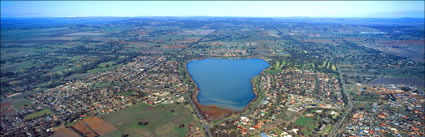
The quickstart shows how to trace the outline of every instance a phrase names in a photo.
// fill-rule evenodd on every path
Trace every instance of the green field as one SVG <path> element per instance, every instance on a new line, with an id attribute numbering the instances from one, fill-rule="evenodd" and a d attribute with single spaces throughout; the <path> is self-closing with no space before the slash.
<path id="1" fill-rule="evenodd" d="M 301 116 L 301 117 L 296 120 L 295 123 L 295 124 L 305 127 L 312 129 L 314 129 L 314 127 L 315 127 L 313 118 Z"/>
<path id="2" fill-rule="evenodd" d="M 119 66 L 120 65 L 115 65 L 113 64 L 117 62 L 111 61 L 108 62 L 100 63 L 96 68 L 89 70 L 88 70 L 86 74 L 91 74 L 101 72 L 105 72 L 110 70 Z"/>
<path id="3" fill-rule="evenodd" d="M 305 129 L 301 130 L 305 136 L 308 136 L 312 134 L 312 132 L 311 132 L 316 126 L 314 122 L 313 118 L 309 117 L 306 117 L 302 116 L 298 118 L 295 122 L 296 125 L 299 125 L 304 127 L 308 129 Z"/>
<path id="4" fill-rule="evenodd" d="M 52 112 L 52 111 L 48 109 L 46 109 L 36 112 L 30 114 L 25 116 L 24 119 L 25 120 L 34 118 L 39 117 L 44 115 L 48 115 L 54 112 Z"/>
<path id="5" fill-rule="evenodd" d="M 333 126 L 331 125 L 330 125 L 326 126 L 326 128 L 324 129 L 324 133 L 329 134 L 333 128 Z"/>
<path id="6" fill-rule="evenodd" d="M 25 107 L 25 105 L 31 105 L 31 103 L 28 99 L 24 99 L 18 98 L 20 99 L 14 99 L 11 103 L 15 109 L 20 110 L 24 109 Z"/>
<path id="7" fill-rule="evenodd" d="M 312 134 L 312 132 L 310 131 L 305 131 L 302 133 L 306 136 L 308 136 Z"/>
<path id="8" fill-rule="evenodd" d="M 141 103 L 124 109 L 118 112 L 102 115 L 101 116 L 103 119 L 113 124 L 118 128 L 120 133 L 112 133 L 107 136 L 115 136 L 123 134 L 128 134 L 131 136 L 170 136 L 175 137 L 180 136 L 184 136 L 188 134 L 187 126 L 192 122 L 196 122 L 196 121 L 189 108 L 187 108 L 183 105 L 169 104 L 170 105 L 152 106 L 147 104 Z M 146 121 L 150 123 L 144 127 L 137 124 L 142 121 Z M 184 128 L 177 127 L 181 124 L 185 124 Z M 175 112 L 171 112 L 172 109 Z"/>
<path id="9" fill-rule="evenodd" d="M 127 97 L 134 95 L 137 95 L 137 93 L 133 91 L 128 91 L 126 92 L 122 92 L 118 93 L 119 95 Z"/>
<path id="10" fill-rule="evenodd" d="M 94 88 L 97 89 L 111 86 L 113 83 L 113 81 L 108 81 L 100 83 L 94 85 Z"/>

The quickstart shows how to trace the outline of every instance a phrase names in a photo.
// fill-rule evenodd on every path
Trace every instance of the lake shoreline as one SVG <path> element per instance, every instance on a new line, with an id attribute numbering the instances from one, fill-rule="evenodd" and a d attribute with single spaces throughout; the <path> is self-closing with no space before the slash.
<path id="1" fill-rule="evenodd" d="M 218 58 L 214 57 L 204 57 L 194 58 L 185 63 L 185 70 L 188 75 L 189 73 L 189 77 L 192 82 L 195 83 L 195 87 L 196 89 L 194 92 L 191 96 L 191 97 L 197 108 L 198 109 L 202 112 L 202 114 L 207 120 L 211 121 L 220 119 L 227 115 L 239 114 L 247 111 L 252 104 L 256 101 L 257 101 L 259 97 L 259 93 L 255 89 L 259 87 L 256 87 L 253 78 L 261 74 L 271 66 L 269 62 L 268 62 L 262 57 L 251 56 L 249 57 L 237 57 L 233 58 L 225 57 Z M 216 59 L 260 59 L 264 61 L 269 64 L 269 66 L 261 71 L 258 75 L 254 76 L 250 79 L 252 87 L 252 92 L 254 93 L 255 97 L 241 110 L 233 110 L 217 106 L 218 105 L 203 105 L 198 102 L 198 98 L 197 97 L 200 89 L 194 80 L 189 72 L 187 67 L 188 63 L 194 60 L 198 60 L 207 59 L 207 58 Z"/>

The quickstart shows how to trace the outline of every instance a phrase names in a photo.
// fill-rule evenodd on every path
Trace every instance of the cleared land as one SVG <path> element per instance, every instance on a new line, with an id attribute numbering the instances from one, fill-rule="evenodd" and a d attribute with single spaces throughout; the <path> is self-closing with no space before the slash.
<path id="1" fill-rule="evenodd" d="M 369 82 L 368 84 L 376 85 L 377 84 L 404 84 L 408 85 L 410 84 L 420 86 L 424 86 L 424 82 L 422 82 L 418 80 L 411 78 L 378 78 L 376 79 L 375 79 Z"/>
<path id="2" fill-rule="evenodd" d="M 79 135 L 73 131 L 71 131 L 73 130 L 69 128 L 65 128 L 63 125 L 62 127 L 60 127 L 56 129 L 54 135 L 53 133 L 52 137 L 80 137 L 80 135 Z"/>
<path id="3" fill-rule="evenodd" d="M 306 117 L 302 116 L 296 120 L 295 123 L 296 124 L 301 126 L 306 127 L 313 129 L 314 127 L 314 122 L 312 118 L 310 117 Z"/>
<path id="4" fill-rule="evenodd" d="M 97 136 L 96 133 L 95 133 L 85 126 L 84 123 L 83 123 L 80 121 L 78 122 L 73 125 L 72 124 L 72 128 L 73 128 L 82 135 L 86 136 L 87 137 L 95 137 Z"/>
<path id="5" fill-rule="evenodd" d="M 193 115 L 191 110 L 185 106 L 181 104 L 174 104 L 155 106 L 147 105 L 149 104 L 140 103 L 124 109 L 118 112 L 111 113 L 101 116 L 102 118 L 116 126 L 122 134 L 127 134 L 130 136 L 170 136 L 175 137 L 188 135 L 188 131 L 187 126 L 191 123 L 196 121 Z M 150 122 L 146 125 L 139 125 L 139 122 Z M 115 133 L 108 135 L 115 136 L 120 134 Z M 186 127 L 179 128 L 182 123 Z M 174 110 L 174 112 L 171 111 Z"/>
<path id="6" fill-rule="evenodd" d="M 52 111 L 48 109 L 46 109 L 36 112 L 30 114 L 25 116 L 24 119 L 25 120 L 35 118 L 46 115 L 50 115 L 52 112 Z"/>
<path id="7" fill-rule="evenodd" d="M 89 117 L 82 120 L 82 122 L 83 122 L 88 126 L 95 132 L 99 135 L 101 136 L 107 134 L 116 130 L 118 130 L 112 124 L 108 123 L 105 121 L 99 118 L 95 117 Z"/>

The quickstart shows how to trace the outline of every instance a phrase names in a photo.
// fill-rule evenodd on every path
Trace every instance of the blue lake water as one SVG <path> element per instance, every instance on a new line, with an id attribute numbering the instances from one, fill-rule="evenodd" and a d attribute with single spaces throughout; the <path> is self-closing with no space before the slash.
<path id="1" fill-rule="evenodd" d="M 265 69 L 270 65 L 267 62 L 261 59 L 204 59 L 200 60 L 194 60 L 190 61 L 187 65 L 188 71 L 192 78 L 198 86 L 199 90 L 197 98 L 199 103 L 203 105 L 215 105 L 219 107 L 225 108 L 238 111 L 243 109 L 251 100 L 255 98 L 255 95 L 252 91 L 253 87 L 251 82 L 251 78 L 261 73 Z"/>

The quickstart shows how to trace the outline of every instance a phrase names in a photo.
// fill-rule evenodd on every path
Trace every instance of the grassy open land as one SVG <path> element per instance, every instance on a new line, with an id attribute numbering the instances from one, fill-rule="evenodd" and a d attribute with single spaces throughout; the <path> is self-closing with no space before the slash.
<path id="1" fill-rule="evenodd" d="M 307 130 L 303 130 L 301 131 L 305 134 L 304 135 L 308 136 L 312 134 L 312 132 L 311 132 L 316 126 L 315 122 L 314 122 L 313 118 L 309 117 L 306 117 L 302 116 L 298 118 L 294 123 L 294 124 L 307 128 Z"/>
<path id="2" fill-rule="evenodd" d="M 280 135 L 283 131 L 277 128 L 272 128 L 274 129 L 264 131 L 264 132 L 259 133 L 254 135 L 250 135 L 250 137 L 262 137 L 261 134 L 262 133 L 263 133 L 268 136 L 274 136 L 269 134 L 271 131 L 275 132 L 279 137 Z"/>
<path id="3" fill-rule="evenodd" d="M 314 115 L 310 117 L 304 116 L 300 116 L 296 121 L 291 124 L 293 124 L 298 128 L 299 128 L 302 133 L 306 136 L 315 135 L 329 135 L 330 131 L 334 128 L 335 122 L 339 119 L 340 115 L 335 115 L 330 112 L 334 110 L 324 110 L 324 112 L 317 112 L 318 110 L 311 109 L 302 114 L 312 114 Z M 326 119 L 327 122 L 323 121 Z M 320 128 L 320 130 L 317 129 Z M 342 112 L 337 112 L 340 113 Z"/>
<path id="4" fill-rule="evenodd" d="M 153 106 L 141 103 L 124 109 L 118 112 L 102 115 L 101 116 L 103 119 L 117 127 L 122 134 L 127 134 L 131 136 L 174 136 L 172 137 L 180 136 L 184 136 L 188 134 L 187 125 L 192 122 L 196 122 L 195 118 L 193 117 L 191 112 L 188 108 L 181 104 L 173 104 L 157 106 Z M 108 134 L 108 136 L 121 136 L 121 134 L 116 132 L 114 133 Z M 143 121 L 149 122 L 149 124 L 145 126 L 137 124 Z M 184 124 L 185 127 L 179 129 L 179 124 Z M 174 110 L 174 112 L 171 111 Z"/>
<path id="5" fill-rule="evenodd" d="M 329 134 L 334 127 L 331 125 L 327 125 L 323 132 L 324 133 Z"/>
<path id="6" fill-rule="evenodd" d="M 120 82 L 109 81 L 105 81 L 105 82 L 98 83 L 93 86 L 93 88 L 98 89 L 107 87 L 119 85 Z"/>
<path id="7" fill-rule="evenodd" d="M 16 110 L 21 110 L 25 108 L 25 105 L 31 105 L 31 102 L 30 101 L 26 99 L 20 98 L 21 99 L 16 99 L 12 100 L 12 101 L 11 103 Z"/>
<path id="8" fill-rule="evenodd" d="M 100 137 L 121 137 L 122 135 L 121 131 L 117 130 L 115 131 L 114 131 L 110 133 L 106 134 Z"/>
<path id="9" fill-rule="evenodd" d="M 58 71 L 62 71 L 62 70 L 66 69 L 66 66 L 62 65 L 58 65 L 56 66 L 51 70 L 54 72 Z"/>
<path id="10" fill-rule="evenodd" d="M 414 78 L 422 81 L 423 82 L 424 77 L 425 79 L 424 72 L 421 68 L 411 68 L 407 69 L 383 69 L 377 70 L 381 72 L 386 75 L 382 77 L 399 78 Z"/>
<path id="11" fill-rule="evenodd" d="M 285 111 L 284 109 L 282 113 L 281 113 L 279 117 L 281 118 L 285 121 L 290 121 L 296 118 L 297 114 L 297 113 L 289 111 L 290 110 L 285 109 Z"/>
<path id="12" fill-rule="evenodd" d="M 91 74 L 99 72 L 104 72 L 112 69 L 118 66 L 119 65 L 115 65 L 114 67 L 114 63 L 116 62 L 111 61 L 109 62 L 100 63 L 96 68 L 95 68 L 87 71 L 88 74 Z"/>
<path id="13" fill-rule="evenodd" d="M 39 117 L 44 115 L 48 115 L 54 112 L 50 111 L 52 110 L 47 109 L 43 109 L 43 110 L 36 112 L 30 114 L 25 116 L 24 119 L 25 120 L 34 118 Z"/>
<path id="14" fill-rule="evenodd" d="M 360 101 L 356 101 L 355 103 L 354 101 L 353 109 L 372 109 L 372 104 L 373 102 Z"/>
<path id="15" fill-rule="evenodd" d="M 313 129 L 315 127 L 313 118 L 309 117 L 306 117 L 302 116 L 298 118 L 295 122 L 295 124 L 305 127 L 307 127 L 311 129 Z"/>
<path id="16" fill-rule="evenodd" d="M 132 91 L 129 91 L 125 92 L 120 92 L 119 95 L 128 97 L 133 95 L 137 95 L 137 92 Z"/>

